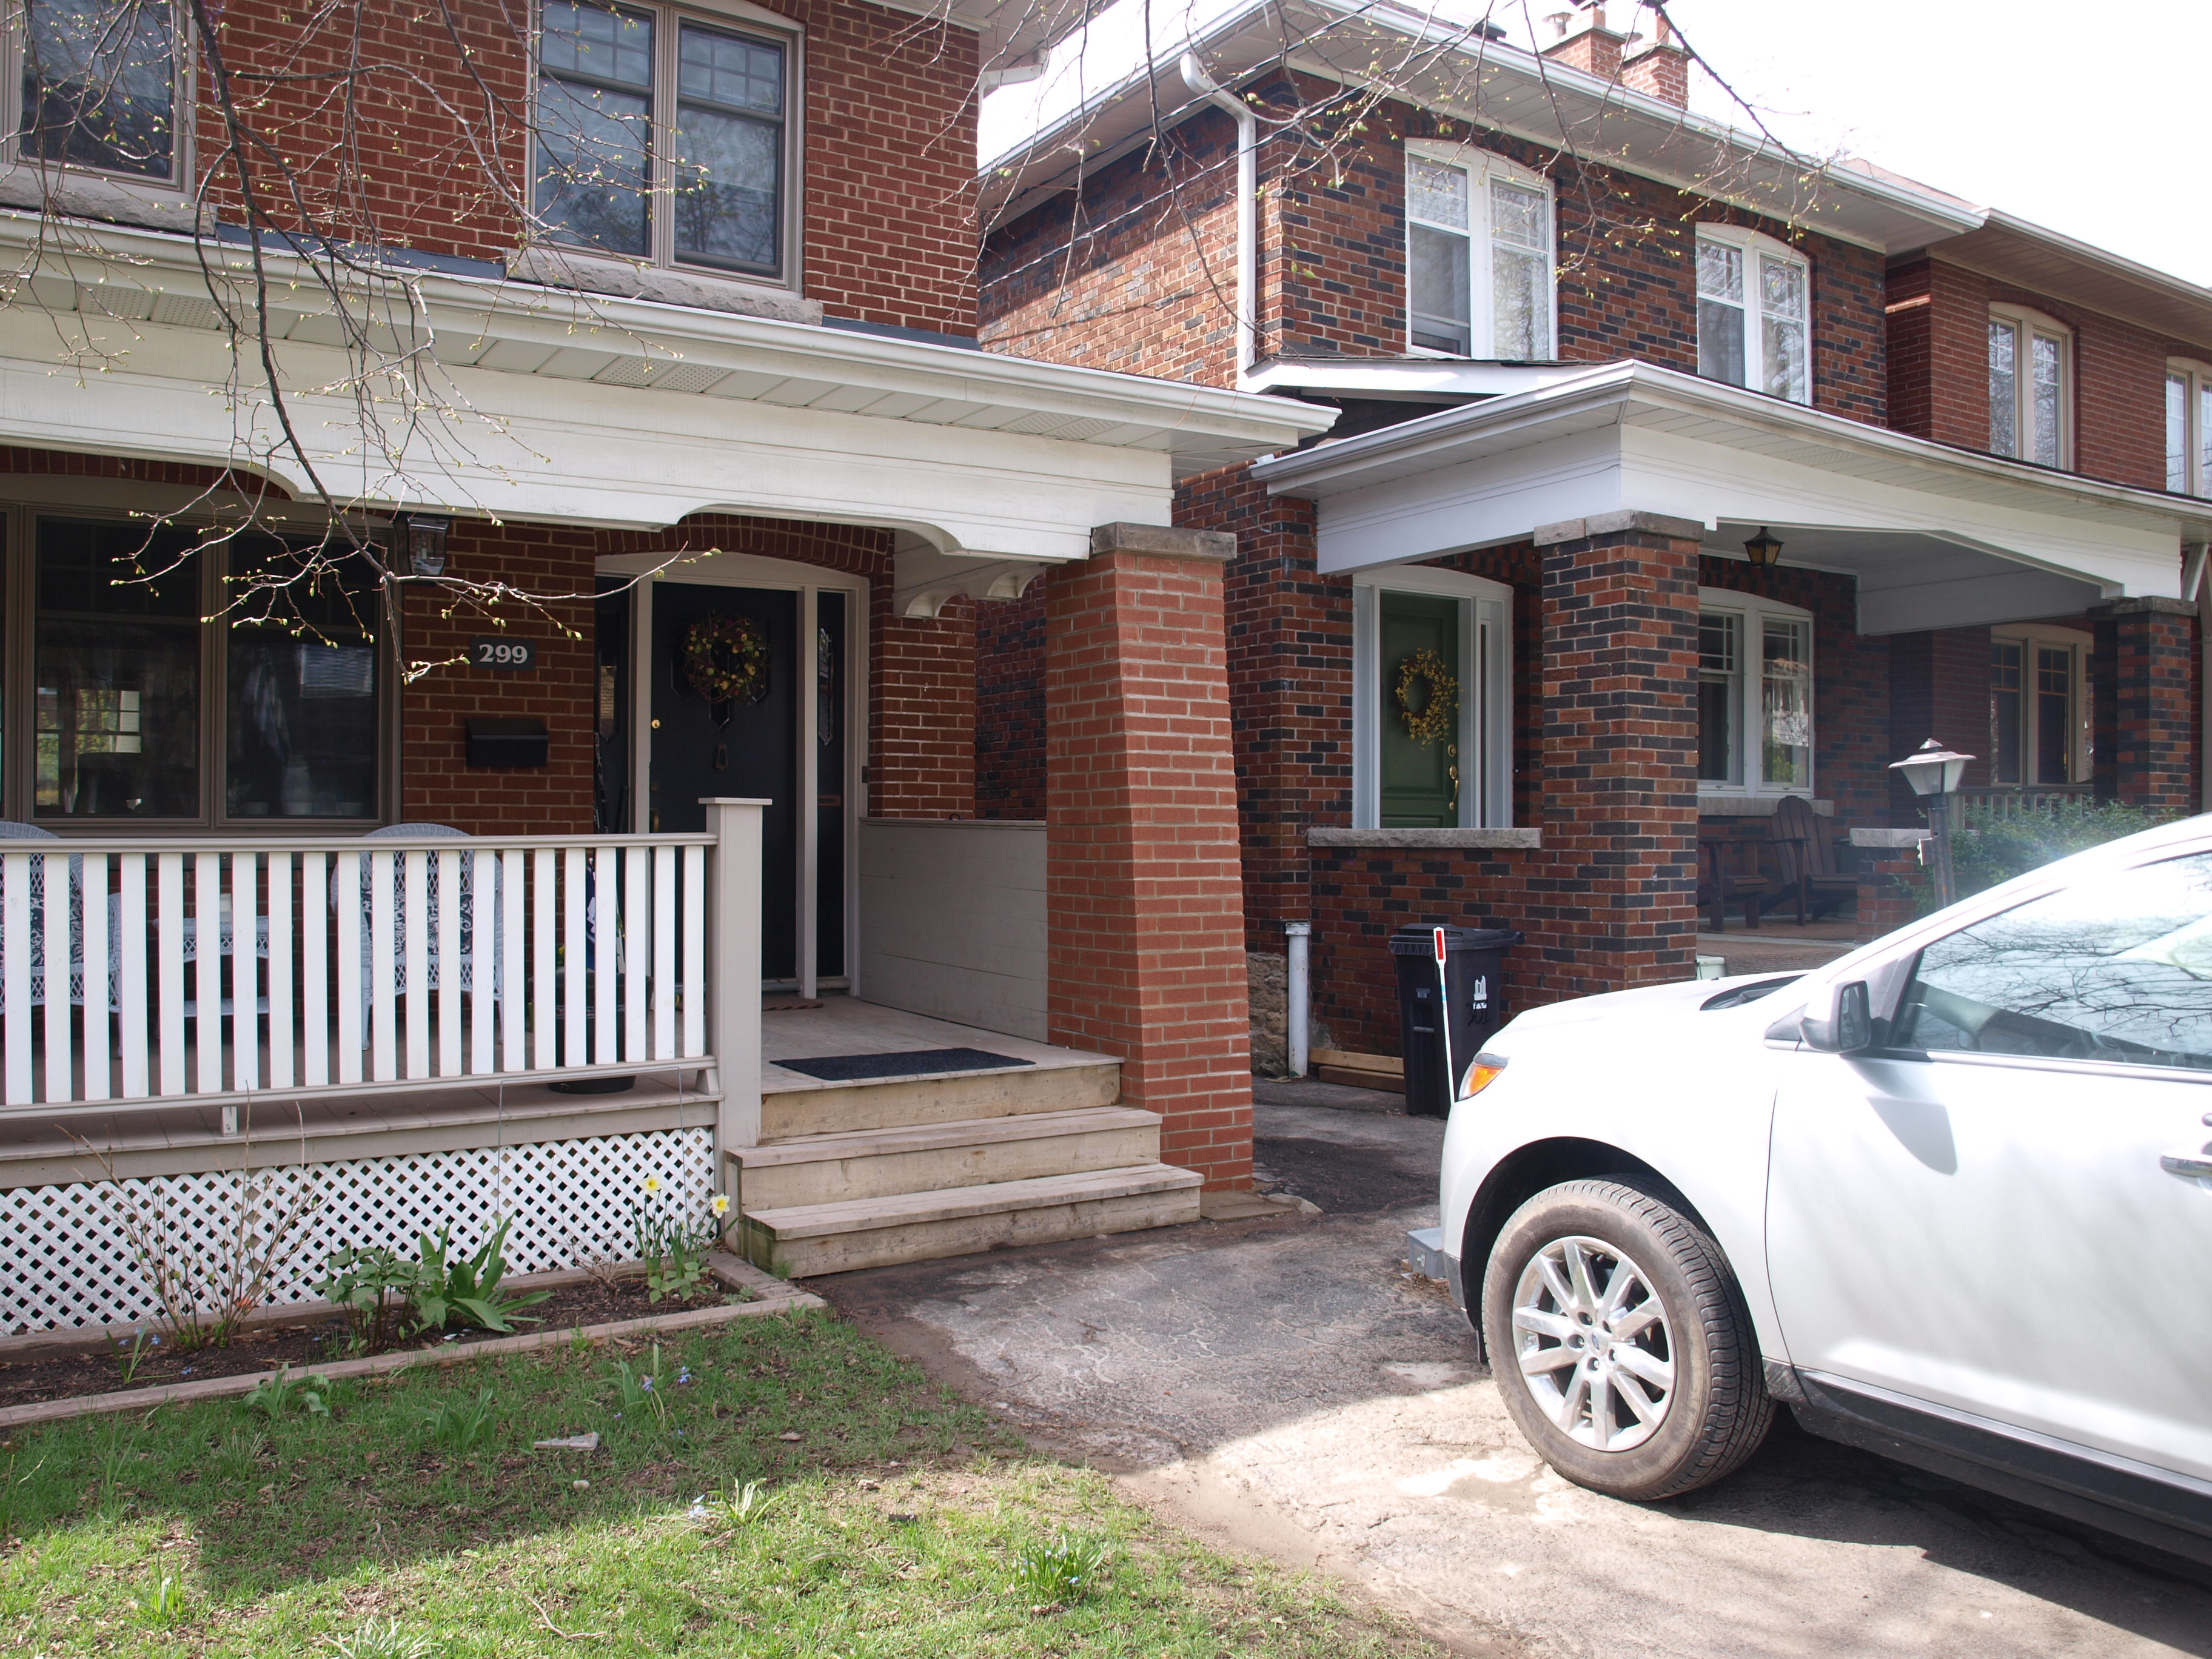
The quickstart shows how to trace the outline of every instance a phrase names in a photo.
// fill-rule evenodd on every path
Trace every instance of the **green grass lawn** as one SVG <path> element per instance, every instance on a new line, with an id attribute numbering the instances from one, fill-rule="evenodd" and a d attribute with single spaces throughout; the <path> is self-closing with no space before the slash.
<path id="1" fill-rule="evenodd" d="M 748 1319 L 662 1346 L 553 1346 L 532 1354 L 332 1386 L 321 1415 L 295 1399 L 272 1412 L 235 1400 L 17 1431 L 0 1449 L 0 1655 L 506 1656 L 526 1654 L 898 1656 L 1432 1655 L 1429 1644 L 1300 1578 L 1204 1550 L 1117 1498 L 1099 1476 L 1032 1458 L 988 1420 L 848 1327 L 817 1315 Z M 531 1441 L 597 1430 L 599 1451 L 532 1451 Z"/>

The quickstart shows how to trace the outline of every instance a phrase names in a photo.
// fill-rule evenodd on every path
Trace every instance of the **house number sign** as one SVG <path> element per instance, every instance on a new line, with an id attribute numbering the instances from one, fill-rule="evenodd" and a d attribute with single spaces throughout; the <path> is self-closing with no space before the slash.
<path id="1" fill-rule="evenodd" d="M 535 668 L 535 645 L 531 640 L 507 637 L 480 636 L 471 639 L 469 647 L 471 665 L 477 668 L 506 671 L 522 671 Z"/>

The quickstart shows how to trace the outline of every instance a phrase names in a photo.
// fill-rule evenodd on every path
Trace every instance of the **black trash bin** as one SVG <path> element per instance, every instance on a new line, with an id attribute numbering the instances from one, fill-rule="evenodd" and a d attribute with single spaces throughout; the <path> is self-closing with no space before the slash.
<path id="1" fill-rule="evenodd" d="M 1504 954 L 1524 936 L 1510 929 L 1474 929 L 1433 924 L 1398 929 L 1388 941 L 1396 967 L 1407 1112 L 1413 1115 L 1446 1116 L 1482 1044 L 1505 1020 L 1502 977 Z"/>

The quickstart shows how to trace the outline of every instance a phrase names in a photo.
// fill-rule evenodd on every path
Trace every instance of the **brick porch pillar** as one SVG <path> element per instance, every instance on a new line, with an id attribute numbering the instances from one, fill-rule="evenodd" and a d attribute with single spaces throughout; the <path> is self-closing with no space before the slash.
<path id="1" fill-rule="evenodd" d="M 2196 722 L 2191 675 L 2195 647 L 2196 606 L 2183 600 L 2149 597 L 2123 599 L 2091 611 L 2095 641 L 2092 669 L 2096 799 L 2181 812 L 2197 811 Z"/>
<path id="2" fill-rule="evenodd" d="M 1663 515 L 1625 512 L 1547 526 L 1535 532 L 1542 564 L 1543 769 L 1540 811 L 1547 880 L 1545 954 L 1559 951 L 1583 994 L 1691 977 L 1694 969 L 1698 817 L 1696 780 L 1699 525 Z"/>
<path id="3" fill-rule="evenodd" d="M 1236 538 L 1219 533 L 1115 523 L 1095 530 L 1091 558 L 1055 568 L 1047 588 L 1048 1034 L 1052 1042 L 1121 1057 L 1123 1100 L 1163 1115 L 1163 1159 L 1203 1173 L 1212 1189 L 1247 1187 L 1251 1164 L 1251 1097 L 1237 805 L 1224 629 L 1223 569 Z"/>

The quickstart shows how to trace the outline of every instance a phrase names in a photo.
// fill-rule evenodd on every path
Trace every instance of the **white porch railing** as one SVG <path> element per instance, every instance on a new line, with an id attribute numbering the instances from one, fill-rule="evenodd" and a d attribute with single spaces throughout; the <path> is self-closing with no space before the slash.
<path id="1" fill-rule="evenodd" d="M 0 1117 L 46 1117 L 132 1103 L 234 1106 L 252 1099 L 611 1074 L 650 1066 L 713 1068 L 717 1039 L 747 1062 L 757 1037 L 714 1030 L 709 953 L 718 976 L 758 969 L 758 802 L 711 806 L 712 831 L 687 835 L 428 838 L 89 839 L 0 844 Z"/>

